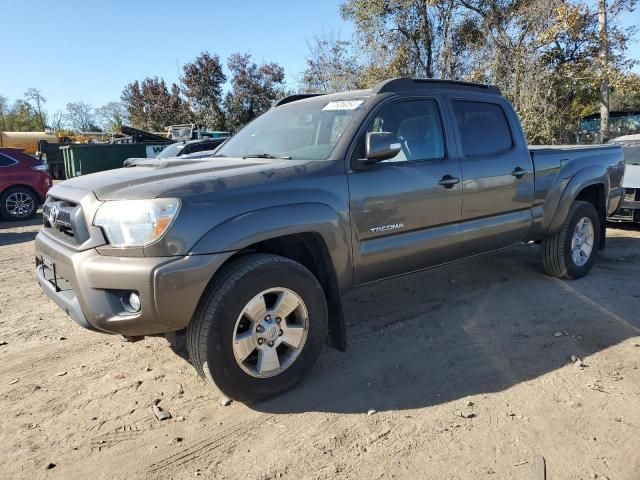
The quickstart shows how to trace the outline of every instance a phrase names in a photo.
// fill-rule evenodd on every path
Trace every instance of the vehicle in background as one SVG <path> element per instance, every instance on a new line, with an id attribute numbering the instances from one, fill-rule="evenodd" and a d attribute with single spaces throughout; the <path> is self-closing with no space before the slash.
<path id="1" fill-rule="evenodd" d="M 153 158 L 158 159 L 163 159 L 181 157 L 186 157 L 193 158 L 201 155 L 191 155 L 194 154 L 201 154 L 203 157 L 209 154 L 227 140 L 228 136 L 223 138 L 211 139 L 208 138 L 196 140 L 176 142 L 168 146 Z M 129 167 L 137 164 L 141 161 L 146 161 L 151 160 L 148 158 L 129 158 L 123 162 L 123 167 Z"/>
<path id="2" fill-rule="evenodd" d="M 619 146 L 528 147 L 516 112 L 497 87 L 462 82 L 400 78 L 382 82 L 371 89 L 324 95 L 295 95 L 280 100 L 206 157 L 190 159 L 172 158 L 148 160 L 130 168 L 75 178 L 54 186 L 42 211 L 56 210 L 72 219 L 71 227 L 47 216 L 35 240 L 37 279 L 44 292 L 77 323 L 92 330 L 135 337 L 185 331 L 191 363 L 202 377 L 214 382 L 230 398 L 245 401 L 263 400 L 292 388 L 311 370 L 325 343 L 343 351 L 348 344 L 341 296 L 356 287 L 527 242 L 541 243 L 542 262 L 547 275 L 572 280 L 588 274 L 605 242 L 605 219 L 617 209 L 622 198 L 623 152 Z"/>
<path id="3" fill-rule="evenodd" d="M 200 128 L 195 124 L 183 124 L 181 125 L 172 125 L 167 128 L 167 138 L 177 141 L 184 140 L 193 140 L 205 138 L 217 139 L 220 138 L 226 138 L 230 136 L 230 133 L 226 131 L 211 131 Z"/>
<path id="4" fill-rule="evenodd" d="M 614 222 L 631 222 L 640 223 L 640 134 L 617 137 L 609 141 L 608 144 L 622 146 L 625 158 L 625 172 L 622 185 L 624 189 L 624 196 L 619 209 L 608 220 Z"/>
<path id="5" fill-rule="evenodd" d="M 50 131 L 37 132 L 0 132 L 0 148 L 12 148 L 21 150 L 25 154 L 30 155 L 37 159 L 43 163 L 47 164 L 49 172 L 54 178 L 64 178 L 64 167 L 59 149 L 60 145 L 72 142 L 68 137 L 57 135 Z"/>
<path id="6" fill-rule="evenodd" d="M 47 166 L 30 156 L 25 154 L 22 150 L 11 148 L 0 148 L 0 216 L 7 220 L 23 220 L 32 217 L 36 212 L 39 205 L 44 203 L 48 189 L 52 186 L 52 180 L 47 170 Z"/>
<path id="7" fill-rule="evenodd" d="M 222 137 L 214 139 L 207 138 L 195 140 L 178 142 L 170 145 L 157 155 L 155 158 L 160 159 L 178 157 L 198 152 L 209 151 L 214 150 L 227 140 L 228 137 Z"/>

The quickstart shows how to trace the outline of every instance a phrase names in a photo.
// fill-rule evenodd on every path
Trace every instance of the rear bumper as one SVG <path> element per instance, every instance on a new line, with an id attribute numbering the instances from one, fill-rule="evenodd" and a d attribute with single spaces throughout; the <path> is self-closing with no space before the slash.
<path id="1" fill-rule="evenodd" d="M 47 234 L 40 232 L 35 240 L 36 260 L 36 278 L 43 291 L 78 324 L 88 329 L 128 336 L 152 335 L 182 329 L 188 325 L 203 292 L 215 272 L 232 253 L 175 257 L 120 257 L 101 255 L 94 249 L 79 251 L 72 250 Z M 141 303 L 140 311 L 133 313 L 127 309 L 123 301 L 131 291 L 138 293 Z M 46 264 L 41 263 L 44 257 Z"/>
<path id="2" fill-rule="evenodd" d="M 614 222 L 640 222 L 640 189 L 634 189 L 628 188 L 624 190 L 624 195 L 618 209 L 606 220 Z"/>

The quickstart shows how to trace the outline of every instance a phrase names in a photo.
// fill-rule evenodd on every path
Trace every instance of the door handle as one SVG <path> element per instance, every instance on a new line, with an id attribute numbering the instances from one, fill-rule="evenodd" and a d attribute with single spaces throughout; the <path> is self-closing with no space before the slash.
<path id="1" fill-rule="evenodd" d="M 442 179 L 437 183 L 440 185 L 448 189 L 452 188 L 452 187 L 460 182 L 460 179 L 447 174 L 442 177 Z"/>
<path id="2" fill-rule="evenodd" d="M 522 168 L 518 166 L 510 174 L 517 178 L 521 178 L 528 173 L 528 170 Z"/>

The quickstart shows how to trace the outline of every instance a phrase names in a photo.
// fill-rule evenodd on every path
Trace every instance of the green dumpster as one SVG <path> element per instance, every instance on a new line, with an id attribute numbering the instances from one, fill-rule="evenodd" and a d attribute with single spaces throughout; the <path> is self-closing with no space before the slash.
<path id="1" fill-rule="evenodd" d="M 167 146 L 167 144 L 155 143 L 134 143 L 132 144 L 73 144 L 59 147 L 63 154 L 65 174 L 67 179 L 68 178 L 122 167 L 125 160 L 129 158 L 150 158 L 154 157 Z"/>

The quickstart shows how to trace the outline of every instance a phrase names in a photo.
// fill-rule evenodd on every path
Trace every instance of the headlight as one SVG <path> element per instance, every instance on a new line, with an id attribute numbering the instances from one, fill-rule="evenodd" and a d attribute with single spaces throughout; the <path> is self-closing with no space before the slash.
<path id="1" fill-rule="evenodd" d="M 178 213 L 180 205 L 180 199 L 160 198 L 161 199 L 144 200 L 107 201 L 100 206 L 94 218 L 93 224 L 103 229 L 111 245 L 118 247 L 127 246 L 142 246 L 147 245 L 159 239 L 167 230 Z"/>

